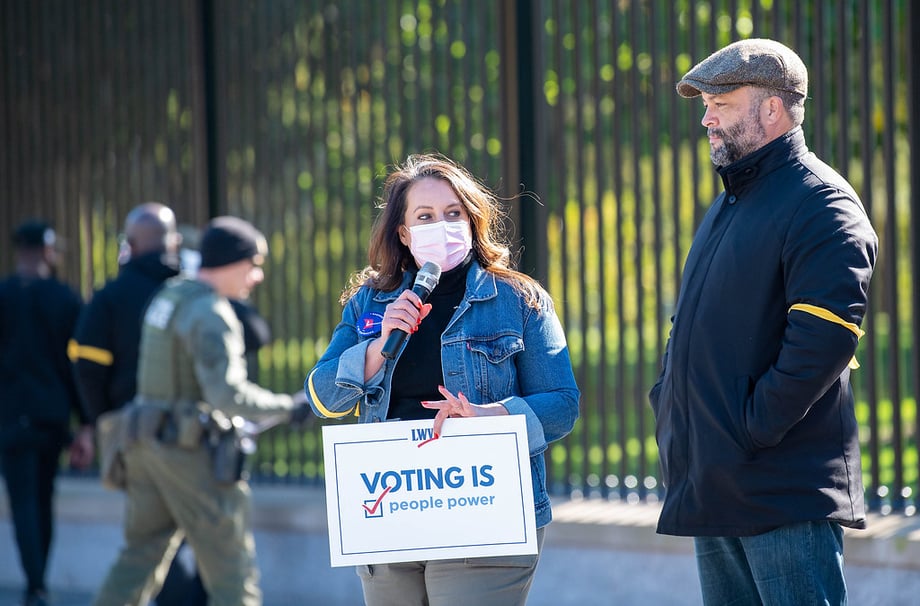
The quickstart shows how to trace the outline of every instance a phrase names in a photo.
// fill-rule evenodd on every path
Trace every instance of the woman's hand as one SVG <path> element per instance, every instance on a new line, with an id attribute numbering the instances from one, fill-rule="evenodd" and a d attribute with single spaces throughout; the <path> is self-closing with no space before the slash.
<path id="1" fill-rule="evenodd" d="M 365 381 L 369 380 L 383 365 L 386 359 L 380 354 L 392 330 L 402 330 L 407 334 L 411 334 L 417 331 L 418 327 L 431 310 L 431 304 L 422 304 L 421 300 L 417 294 L 407 289 L 395 300 L 386 307 L 381 322 L 381 335 L 369 344 L 365 357 Z"/>
<path id="2" fill-rule="evenodd" d="M 466 417 L 489 416 L 507 415 L 508 411 L 500 403 L 476 404 L 471 404 L 461 391 L 455 396 L 443 386 L 439 386 L 438 390 L 446 399 L 438 401 L 421 401 L 422 407 L 438 410 L 434 420 L 433 432 L 436 437 L 440 436 L 443 423 L 448 417 Z"/>
<path id="3" fill-rule="evenodd" d="M 381 325 L 380 341 L 385 342 L 390 333 L 394 330 L 401 330 L 408 334 L 416 332 L 418 327 L 431 310 L 431 303 L 423 304 L 418 295 L 409 288 L 401 293 L 399 297 L 386 307 Z"/>

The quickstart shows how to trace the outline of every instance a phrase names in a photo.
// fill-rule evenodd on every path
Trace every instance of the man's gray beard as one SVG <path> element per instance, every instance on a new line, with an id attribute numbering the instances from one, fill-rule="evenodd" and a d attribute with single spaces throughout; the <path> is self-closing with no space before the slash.
<path id="1" fill-rule="evenodd" d="M 733 155 L 723 140 L 723 145 L 718 148 L 711 148 L 711 160 L 716 167 L 722 167 L 730 164 L 735 161 L 732 159 Z"/>
<path id="2" fill-rule="evenodd" d="M 759 105 L 751 107 L 747 122 L 740 123 L 726 129 L 712 129 L 708 130 L 717 134 L 722 138 L 722 146 L 716 149 L 711 147 L 711 160 L 716 167 L 724 167 L 737 161 L 763 146 L 763 142 L 766 138 L 766 132 L 758 117 Z"/>
<path id="3" fill-rule="evenodd" d="M 732 128 L 727 132 L 723 132 L 722 142 L 722 146 L 718 148 L 711 148 L 710 158 L 716 167 L 723 167 L 733 163 L 752 153 L 761 147 L 766 135 L 760 122 L 749 125 L 757 130 L 758 137 L 753 138 L 750 131 L 739 130 L 734 133 Z"/>

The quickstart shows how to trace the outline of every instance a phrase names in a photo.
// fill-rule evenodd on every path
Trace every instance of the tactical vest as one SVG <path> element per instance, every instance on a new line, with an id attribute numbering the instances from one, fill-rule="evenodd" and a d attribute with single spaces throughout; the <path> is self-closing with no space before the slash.
<path id="1" fill-rule="evenodd" d="M 180 401 L 195 402 L 202 399 L 202 393 L 195 375 L 195 361 L 184 346 L 180 337 L 174 329 L 174 324 L 182 309 L 200 297 L 214 295 L 210 287 L 196 280 L 176 279 L 170 281 L 150 302 L 144 316 L 138 370 L 138 395 L 156 401 L 175 402 Z"/>

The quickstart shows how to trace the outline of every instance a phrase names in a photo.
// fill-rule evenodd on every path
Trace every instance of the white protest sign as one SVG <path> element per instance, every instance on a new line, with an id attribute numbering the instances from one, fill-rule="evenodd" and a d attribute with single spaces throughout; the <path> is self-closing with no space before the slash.
<path id="1" fill-rule="evenodd" d="M 488 417 L 448 419 L 443 426 L 443 435 L 433 440 L 432 420 L 333 426 L 323 426 L 326 494 L 331 566 L 337 566 L 470 557 L 537 554 L 534 506 L 525 420 L 522 415 Z"/>

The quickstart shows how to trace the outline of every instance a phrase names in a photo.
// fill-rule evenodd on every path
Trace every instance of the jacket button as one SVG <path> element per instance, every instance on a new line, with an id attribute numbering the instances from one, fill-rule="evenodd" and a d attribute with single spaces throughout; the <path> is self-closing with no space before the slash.
<path id="1" fill-rule="evenodd" d="M 734 205 L 736 203 L 737 199 L 735 195 L 731 195 L 728 199 L 728 201 L 730 205 Z"/>

